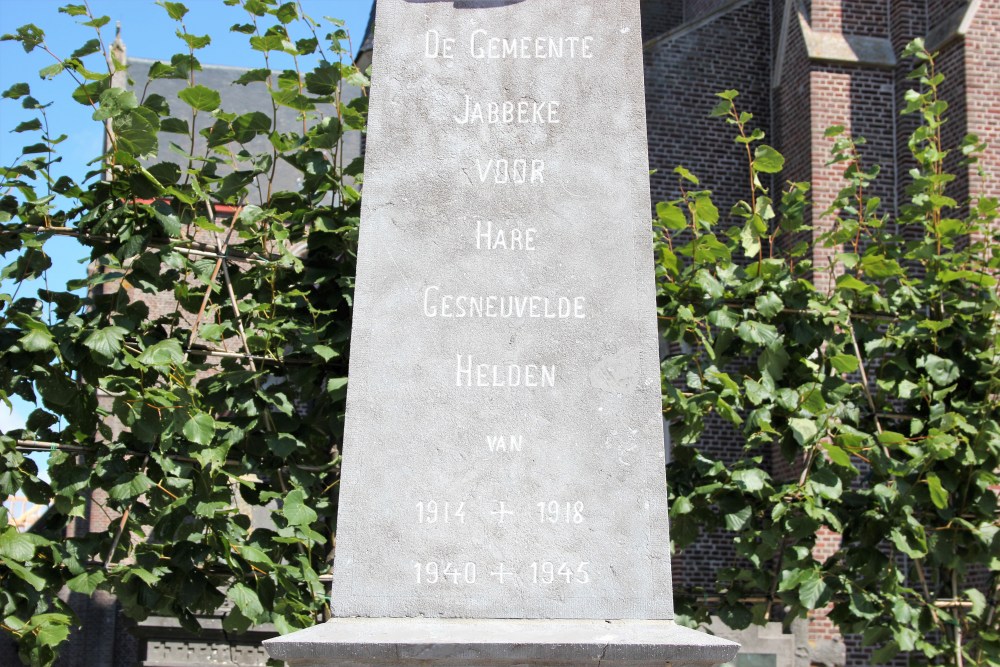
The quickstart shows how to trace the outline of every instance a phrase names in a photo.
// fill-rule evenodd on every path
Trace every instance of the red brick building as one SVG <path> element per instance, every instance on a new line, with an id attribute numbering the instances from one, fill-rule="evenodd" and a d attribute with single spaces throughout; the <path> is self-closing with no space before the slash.
<path id="1" fill-rule="evenodd" d="M 651 178 L 653 201 L 676 198 L 673 168 L 680 163 L 701 177 L 703 185 L 713 191 L 721 212 L 747 195 L 745 158 L 733 143 L 731 126 L 709 116 L 719 90 L 738 89 L 740 108 L 754 113 L 754 122 L 769 135 L 767 141 L 787 156 L 782 180 L 811 181 L 814 201 L 807 223 L 816 225 L 815 236 L 821 235 L 823 222 L 817 215 L 831 204 L 843 185 L 837 166 L 827 166 L 832 139 L 823 138 L 826 127 L 842 124 L 852 135 L 866 137 L 865 162 L 883 166 L 876 188 L 885 212 L 895 217 L 903 198 L 910 164 L 907 140 L 918 119 L 900 115 L 913 63 L 899 57 L 905 45 L 915 37 L 924 37 L 929 48 L 940 52 L 939 66 L 948 79 L 943 89 L 949 105 L 946 142 L 953 148 L 966 133 L 975 133 L 990 145 L 980 165 L 994 180 L 981 180 L 974 168 L 961 172 L 948 194 L 960 201 L 971 193 L 1000 196 L 996 175 L 1000 173 L 1000 0 L 642 0 L 650 163 L 659 172 Z M 868 661 L 856 638 L 842 638 L 820 612 L 807 624 L 798 624 L 794 636 L 795 665 L 824 664 L 868 665 Z M 675 584 L 701 586 L 714 591 L 716 569 L 737 564 L 729 534 L 706 535 L 674 560 Z M 700 446 L 723 460 L 741 458 L 741 435 L 718 419 L 710 425 Z M 835 553 L 839 544 L 834 534 L 821 536 L 817 557 Z M 750 635 L 743 638 L 746 653 L 752 645 L 780 645 L 780 641 Z M 779 656 L 776 665 L 790 664 Z"/>

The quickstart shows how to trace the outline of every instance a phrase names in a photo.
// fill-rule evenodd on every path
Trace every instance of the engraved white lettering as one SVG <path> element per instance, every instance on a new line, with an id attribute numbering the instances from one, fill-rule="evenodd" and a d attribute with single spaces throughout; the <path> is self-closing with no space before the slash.
<path id="1" fill-rule="evenodd" d="M 429 30 L 426 34 L 426 43 L 425 56 L 429 58 L 435 58 L 454 59 L 454 54 L 455 38 L 442 38 L 439 32 L 435 30 Z"/>
<path id="2" fill-rule="evenodd" d="M 536 561 L 531 563 L 532 575 L 532 583 L 539 584 L 552 584 L 558 579 L 563 579 L 567 583 L 589 584 L 590 580 L 588 570 L 589 562 L 581 562 L 574 568 L 569 562 L 556 563 L 549 561 Z"/>
<path id="3" fill-rule="evenodd" d="M 578 58 L 589 59 L 594 58 L 593 46 L 594 36 L 544 37 L 503 37 L 491 36 L 486 29 L 477 29 L 471 34 L 470 45 L 470 55 L 476 59 L 544 59 L 561 58 L 574 59 Z"/>
<path id="4" fill-rule="evenodd" d="M 496 318 L 507 319 L 511 318 L 548 319 L 586 319 L 586 296 L 496 295 L 473 295 L 463 294 L 455 295 L 442 292 L 439 286 L 433 285 L 425 288 L 423 303 L 423 314 L 429 318 L 463 319 L 468 318 Z"/>
<path id="5" fill-rule="evenodd" d="M 490 452 L 496 453 L 521 452 L 523 447 L 523 436 L 516 435 L 507 437 L 501 436 L 487 436 L 487 441 Z"/>
<path id="6" fill-rule="evenodd" d="M 476 562 L 457 563 L 432 561 L 427 563 L 417 562 L 413 563 L 415 570 L 417 584 L 433 584 L 450 582 L 456 585 L 461 584 L 470 585 L 476 583 L 478 570 Z"/>
<path id="7" fill-rule="evenodd" d="M 481 182 L 485 183 L 489 180 L 497 184 L 510 184 L 517 185 L 532 184 L 544 184 L 544 161 L 539 159 L 528 160 L 524 159 L 490 159 L 484 163 L 481 159 L 477 159 L 477 169 Z"/>
<path id="8" fill-rule="evenodd" d="M 420 561 L 411 561 L 417 585 L 474 585 L 484 583 L 488 579 L 478 576 L 480 572 L 488 573 L 488 577 L 503 585 L 508 583 L 508 579 L 518 582 L 517 572 L 508 568 L 508 563 L 502 561 L 493 565 L 489 563 L 482 564 L 472 561 L 433 560 L 428 562 Z M 527 571 L 520 576 L 520 582 L 533 584 L 537 586 L 547 586 L 560 583 L 586 585 L 591 582 L 589 561 L 575 562 L 540 560 L 535 560 L 527 563 Z"/>
<path id="9" fill-rule="evenodd" d="M 585 518 L 583 513 L 585 504 L 581 501 L 569 502 L 560 502 L 555 500 L 546 502 L 537 502 L 540 523 L 547 523 L 554 524 L 565 523 L 580 524 L 584 522 Z"/>
<path id="10" fill-rule="evenodd" d="M 506 124 L 559 124 L 561 121 L 558 114 L 561 103 L 557 101 L 548 101 L 542 102 L 523 100 L 517 101 L 505 100 L 501 102 L 479 102 L 466 95 L 463 113 L 453 117 L 455 122 L 460 125 L 481 123 L 489 125 Z"/>
<path id="11" fill-rule="evenodd" d="M 432 500 L 427 502 L 421 501 L 417 502 L 416 506 L 418 518 L 418 523 L 422 524 L 451 523 L 465 523 L 465 502 L 460 502 L 456 504 L 446 501 L 440 502 Z"/>
<path id="12" fill-rule="evenodd" d="M 477 250 L 502 250 L 535 251 L 536 228 L 528 228 L 524 229 L 516 228 L 507 229 L 500 227 L 494 228 L 492 221 L 477 220 L 476 244 Z"/>
<path id="13" fill-rule="evenodd" d="M 516 365 L 476 364 L 473 355 L 457 354 L 456 387 L 524 387 L 528 388 L 545 387 L 554 387 L 556 379 L 556 365 Z"/>

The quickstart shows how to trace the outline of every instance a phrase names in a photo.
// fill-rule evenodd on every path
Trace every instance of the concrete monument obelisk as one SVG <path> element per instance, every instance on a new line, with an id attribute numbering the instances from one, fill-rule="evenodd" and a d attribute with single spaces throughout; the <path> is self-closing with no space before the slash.
<path id="1" fill-rule="evenodd" d="M 271 655 L 295 665 L 582 665 L 713 664 L 732 660 L 738 645 L 674 625 L 673 618 L 662 433 L 638 0 L 378 0 L 369 127 L 333 590 L 334 621 L 266 643 Z"/>

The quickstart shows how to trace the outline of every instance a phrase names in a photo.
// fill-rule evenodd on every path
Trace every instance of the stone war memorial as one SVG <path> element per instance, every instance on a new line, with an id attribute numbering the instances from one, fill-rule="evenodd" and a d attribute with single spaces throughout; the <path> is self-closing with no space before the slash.
<path id="1" fill-rule="evenodd" d="M 425 665 L 585 665 L 620 666 L 713 665 L 733 660 L 739 645 L 677 625 L 673 619 L 638 0 L 379 0 L 377 11 L 366 169 L 332 600 L 335 620 L 265 643 L 270 656 L 296 666 Z"/>

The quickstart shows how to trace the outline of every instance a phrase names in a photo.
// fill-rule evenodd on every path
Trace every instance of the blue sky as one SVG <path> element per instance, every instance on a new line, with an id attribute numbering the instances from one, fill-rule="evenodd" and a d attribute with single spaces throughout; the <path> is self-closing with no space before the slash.
<path id="1" fill-rule="evenodd" d="M 69 138 L 60 146 L 63 162 L 54 169 L 54 176 L 67 175 L 79 180 L 88 169 L 85 165 L 101 152 L 101 128 L 91 117 L 92 110 L 73 101 L 69 95 L 77 85 L 65 74 L 48 81 L 41 79 L 37 72 L 55 61 L 40 49 L 26 55 L 18 43 L 4 41 L 0 46 L 0 92 L 17 82 L 27 82 L 31 87 L 32 95 L 42 103 L 55 102 L 47 111 L 52 135 L 66 134 Z M 120 23 L 129 57 L 166 60 L 187 48 L 173 33 L 176 25 L 153 0 L 88 0 L 95 16 L 107 15 L 111 20 L 102 30 L 103 39 L 109 44 L 114 38 L 116 21 Z M 249 49 L 246 35 L 228 32 L 228 26 L 245 20 L 246 14 L 238 8 L 225 6 L 222 0 L 186 0 L 189 10 L 185 22 L 189 33 L 212 36 L 212 44 L 196 53 L 203 64 L 249 67 L 264 67 L 261 55 Z M 70 1 L 40 0 L 0 0 L 0 33 L 12 33 L 21 25 L 32 23 L 44 30 L 49 49 L 64 58 L 94 35 L 94 29 L 78 25 L 84 20 L 59 13 L 58 9 Z M 345 20 L 356 50 L 363 38 L 371 8 L 372 0 L 300 0 L 304 11 L 318 21 L 327 16 Z M 12 134 L 11 130 L 19 123 L 34 117 L 34 113 L 23 110 L 18 102 L 0 99 L 0 163 L 10 166 L 20 153 L 21 146 L 38 141 L 36 133 Z M 54 260 L 48 278 L 51 289 L 63 289 L 67 280 L 84 276 L 85 265 L 79 261 L 85 255 L 71 239 L 54 239 L 45 245 Z M 19 427 L 33 407 L 16 400 L 13 415 L 0 403 L 0 432 Z M 31 296 L 41 285 L 26 284 L 17 296 Z M 100 70 L 99 61 L 90 61 L 89 69 Z M 4 283 L 0 291 L 10 293 L 13 286 Z M 284 62 L 271 63 L 276 68 L 285 67 Z M 2 260 L 5 265 L 12 259 L 5 256 Z"/>

